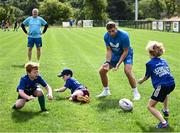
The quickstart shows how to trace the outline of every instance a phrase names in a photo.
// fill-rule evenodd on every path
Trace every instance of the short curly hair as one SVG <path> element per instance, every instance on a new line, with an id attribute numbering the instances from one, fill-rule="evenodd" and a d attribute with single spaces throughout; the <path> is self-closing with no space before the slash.
<path id="1" fill-rule="evenodd" d="M 113 28 L 116 28 L 116 23 L 112 21 L 109 21 L 106 25 L 106 29 L 109 30 Z"/>
<path id="2" fill-rule="evenodd" d="M 165 47 L 164 49 L 163 43 L 156 41 L 149 41 L 146 47 L 146 49 L 149 53 L 151 55 L 155 57 L 159 57 L 160 56 L 165 52 Z"/>
<path id="3" fill-rule="evenodd" d="M 39 64 L 34 62 L 29 62 L 25 64 L 25 68 L 27 73 L 31 73 L 31 72 L 33 69 L 38 70 L 39 68 Z"/>

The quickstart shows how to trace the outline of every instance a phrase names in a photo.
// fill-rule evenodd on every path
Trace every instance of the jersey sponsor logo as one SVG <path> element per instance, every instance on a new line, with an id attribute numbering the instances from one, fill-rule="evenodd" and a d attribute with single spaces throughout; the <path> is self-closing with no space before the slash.
<path id="1" fill-rule="evenodd" d="M 115 43 L 110 42 L 110 46 L 114 48 L 118 48 L 119 47 L 119 43 L 113 44 Z"/>
<path id="2" fill-rule="evenodd" d="M 159 62 L 161 63 L 156 64 L 156 66 L 161 66 L 165 64 L 163 63 Z"/>
<path id="3" fill-rule="evenodd" d="M 153 71 L 157 76 L 161 77 L 165 75 L 170 75 L 170 72 L 169 67 L 165 66 L 160 66 L 162 67 L 158 67 Z"/>
<path id="4" fill-rule="evenodd" d="M 75 79 L 74 84 L 81 84 L 76 80 Z"/>

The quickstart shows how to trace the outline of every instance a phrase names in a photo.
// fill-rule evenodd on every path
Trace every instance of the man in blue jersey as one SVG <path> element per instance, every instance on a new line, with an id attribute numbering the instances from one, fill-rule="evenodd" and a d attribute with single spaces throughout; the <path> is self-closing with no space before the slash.
<path id="1" fill-rule="evenodd" d="M 37 52 L 37 61 L 39 62 L 41 54 L 42 41 L 41 36 L 41 35 L 45 33 L 48 27 L 48 25 L 46 21 L 41 17 L 38 16 L 38 8 L 37 10 L 36 8 L 32 10 L 32 16 L 29 17 L 25 19 L 21 25 L 21 26 L 23 30 L 28 36 L 28 46 L 27 44 L 28 50 L 28 60 L 31 61 L 32 51 L 33 46 L 34 48 L 34 44 L 36 44 Z M 26 29 L 25 26 L 29 26 L 29 31 L 28 33 Z M 42 32 L 41 31 L 41 27 L 43 24 L 44 28 Z"/>
<path id="2" fill-rule="evenodd" d="M 167 60 L 165 60 L 159 57 L 165 52 L 164 47 L 162 43 L 155 41 L 150 41 L 147 46 L 146 49 L 148 52 L 151 59 L 146 64 L 146 72 L 144 77 L 140 79 L 139 79 L 138 83 L 141 84 L 151 77 L 152 82 L 154 89 L 150 100 L 149 100 L 147 108 L 160 122 L 156 127 L 157 128 L 165 128 L 169 126 L 168 121 L 166 121 L 161 114 L 155 107 L 158 102 L 162 102 L 164 104 L 164 108 L 162 110 L 164 117 L 168 117 L 169 116 L 168 101 L 168 95 L 174 90 L 175 86 L 175 82 L 170 70 L 170 69 L 166 61 Z"/>
<path id="3" fill-rule="evenodd" d="M 129 38 L 128 33 L 122 30 L 118 30 L 115 23 L 113 22 L 108 22 L 106 26 L 107 32 L 104 36 L 104 39 L 107 51 L 106 54 L 106 60 L 104 64 L 101 67 L 99 71 L 103 87 L 103 91 L 96 97 L 104 97 L 110 95 L 111 95 L 110 90 L 108 84 L 108 79 L 107 74 L 109 70 L 113 68 L 115 71 L 119 69 L 119 68 L 123 61 L 124 63 L 124 71 L 128 79 L 132 89 L 133 90 L 134 100 L 138 100 L 140 99 L 140 95 L 137 88 L 135 78 L 132 72 L 133 56 L 133 50 L 130 46 L 130 42 Z"/>
<path id="4" fill-rule="evenodd" d="M 37 63 L 29 62 L 31 63 L 27 63 L 25 66 L 27 74 L 25 76 L 21 77 L 19 84 L 17 87 L 18 97 L 15 104 L 14 103 L 13 109 L 20 109 L 24 106 L 26 102 L 32 100 L 36 97 L 38 97 L 39 104 L 42 112 L 47 112 L 47 109 L 45 107 L 45 98 L 42 90 L 41 90 L 39 85 L 43 86 L 47 91 L 48 93 L 48 99 L 51 100 L 53 99 L 52 93 L 52 89 L 51 88 L 39 74 L 39 67 Z"/>

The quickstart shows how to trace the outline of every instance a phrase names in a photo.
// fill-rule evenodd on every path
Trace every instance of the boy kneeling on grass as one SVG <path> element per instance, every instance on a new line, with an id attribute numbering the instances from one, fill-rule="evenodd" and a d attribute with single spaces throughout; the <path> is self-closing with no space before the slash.
<path id="1" fill-rule="evenodd" d="M 22 109 L 20 108 L 24 107 L 25 103 L 29 101 L 35 99 L 33 98 L 38 97 L 39 104 L 41 109 L 41 112 L 46 112 L 48 113 L 46 108 L 45 107 L 45 98 L 43 92 L 39 86 L 39 84 L 43 86 L 48 92 L 48 96 L 47 94 L 49 100 L 52 100 L 53 98 L 52 94 L 52 90 L 50 86 L 45 82 L 39 74 L 39 67 L 37 63 L 31 62 L 29 64 L 28 62 L 25 66 L 27 74 L 25 76 L 21 77 L 18 87 L 17 86 L 18 97 L 16 102 L 12 108 L 15 109 Z"/>
<path id="2" fill-rule="evenodd" d="M 147 107 L 148 109 L 160 122 L 156 127 L 157 128 L 165 128 L 169 126 L 168 121 L 164 119 L 160 112 L 155 107 L 158 102 L 162 102 L 164 104 L 164 108 L 162 110 L 164 117 L 168 117 L 169 116 L 168 103 L 168 95 L 174 90 L 175 86 L 175 82 L 173 77 L 170 71 L 170 69 L 166 61 L 160 57 L 164 52 L 165 51 L 162 43 L 160 43 L 156 41 L 150 41 L 147 46 L 146 49 L 149 53 L 149 55 L 151 59 L 150 61 L 146 63 L 146 72 L 145 76 L 138 81 L 139 84 L 141 84 L 145 81 L 150 77 L 151 77 L 152 83 L 155 90 L 154 91 L 152 94 L 151 99 L 150 99 Z"/>
<path id="3" fill-rule="evenodd" d="M 71 97 L 70 95 L 69 100 L 77 102 L 79 101 L 80 102 L 86 103 L 90 102 L 89 93 L 88 89 L 77 81 L 76 79 L 72 78 L 73 74 L 72 70 L 70 69 L 63 69 L 63 71 L 58 74 L 58 77 L 62 77 L 65 82 L 65 83 L 64 87 L 62 87 L 58 89 L 54 90 L 57 92 L 64 92 L 67 88 L 71 90 Z"/>

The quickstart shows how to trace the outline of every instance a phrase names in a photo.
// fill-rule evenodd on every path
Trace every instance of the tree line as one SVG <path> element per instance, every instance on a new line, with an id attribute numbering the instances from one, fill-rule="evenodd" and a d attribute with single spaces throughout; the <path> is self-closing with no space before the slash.
<path id="1" fill-rule="evenodd" d="M 7 20 L 13 22 L 16 20 L 22 21 L 25 18 L 30 15 L 33 8 L 38 8 L 40 12 L 40 16 L 44 17 L 48 22 L 50 24 L 58 24 L 64 21 L 68 21 L 69 19 L 80 20 L 86 19 L 97 20 L 106 20 L 110 19 L 115 20 L 134 20 L 135 6 L 135 0 L 0 0 L 0 20 Z M 180 0 L 139 0 L 139 19 L 154 19 L 169 18 L 173 16 L 177 16 L 180 15 Z"/>

